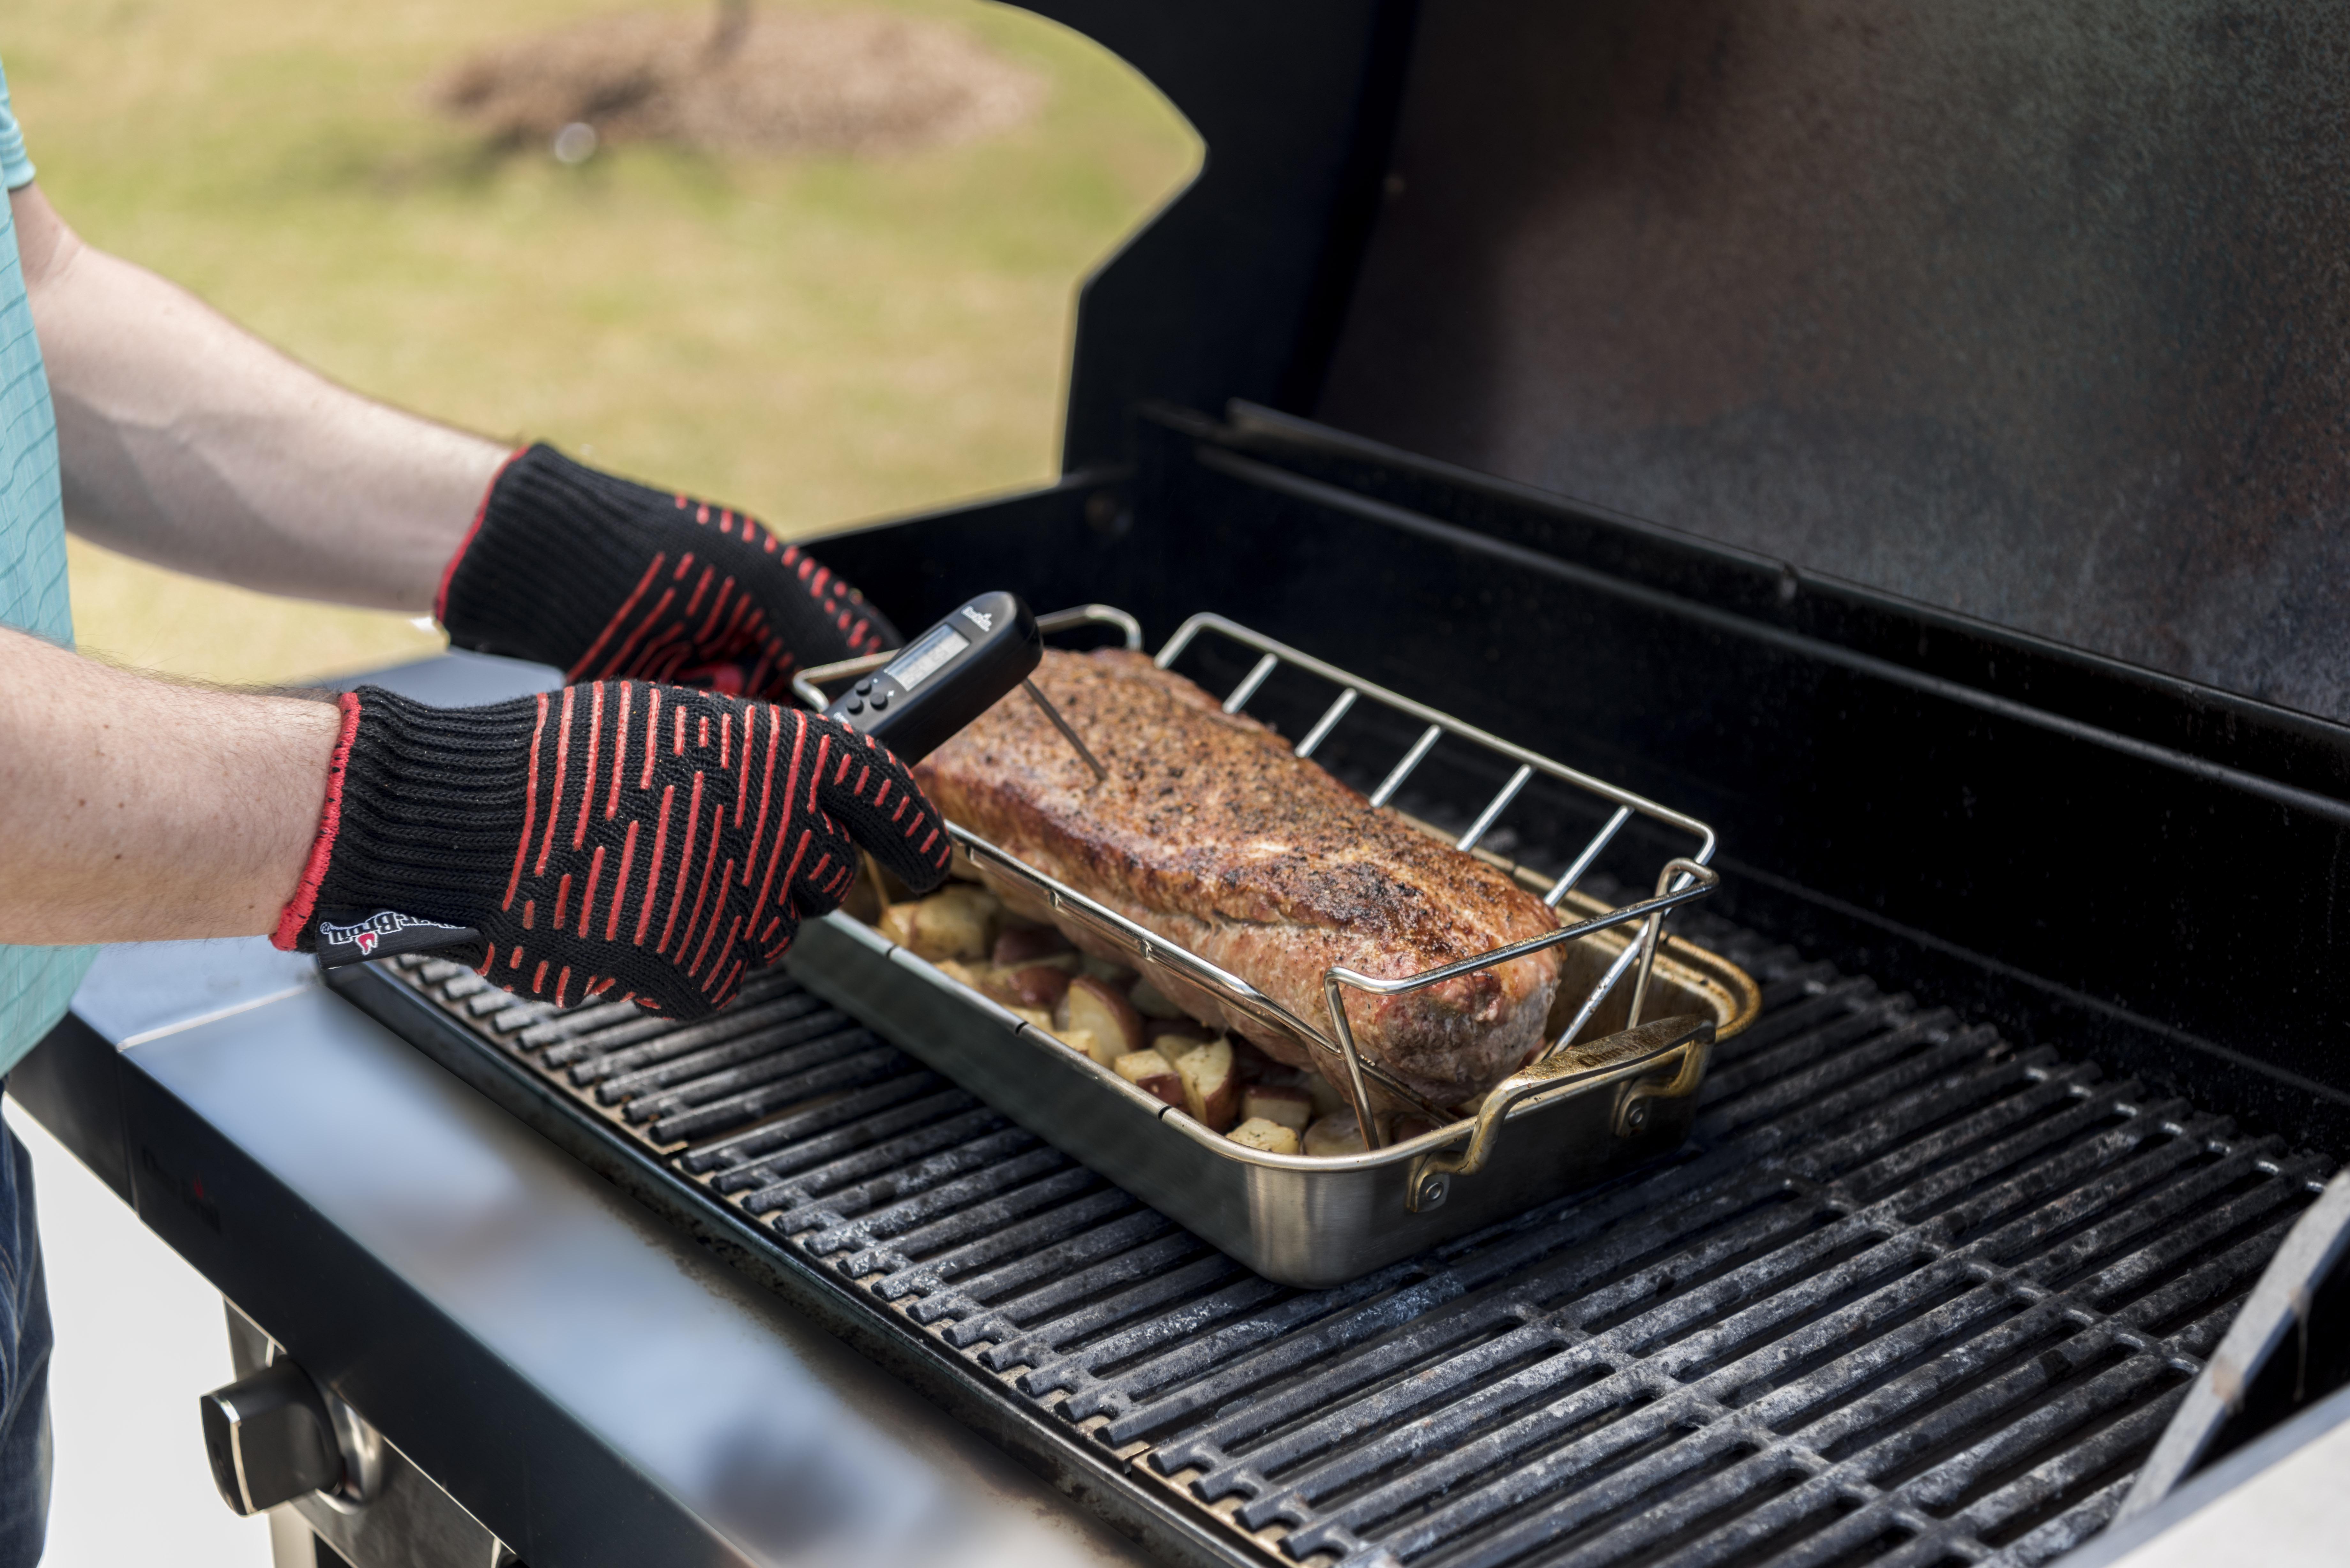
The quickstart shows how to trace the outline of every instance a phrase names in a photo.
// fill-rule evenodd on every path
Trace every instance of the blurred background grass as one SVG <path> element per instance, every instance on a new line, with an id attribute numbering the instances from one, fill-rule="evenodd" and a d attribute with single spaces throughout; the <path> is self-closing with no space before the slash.
<path id="1" fill-rule="evenodd" d="M 1051 84 L 1041 115 L 1020 128 L 966 145 L 879 158 L 749 156 L 632 144 L 567 167 L 539 148 L 501 157 L 426 102 L 425 83 L 477 47 L 617 7 L 562 0 L 384 0 L 366 7 L 286 0 L 12 0 L 0 22 L 0 53 L 44 189 L 86 238 L 177 280 L 273 342 L 359 390 L 504 439 L 546 438 L 598 464 L 751 508 L 788 535 L 1039 482 L 1055 472 L 1070 309 L 1082 277 L 1197 169 L 1197 140 L 1148 84 L 1089 42 L 1023 12 L 971 0 L 863 0 L 959 25 Z M 224 681 L 284 681 L 389 662 L 438 648 L 440 636 L 402 618 L 262 597 L 145 566 L 76 541 L 70 557 L 78 635 L 83 648 L 129 664 Z"/>

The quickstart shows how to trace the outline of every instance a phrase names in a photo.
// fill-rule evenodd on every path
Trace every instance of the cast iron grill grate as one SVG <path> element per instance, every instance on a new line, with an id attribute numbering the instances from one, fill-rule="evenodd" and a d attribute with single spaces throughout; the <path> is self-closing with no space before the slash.
<path id="1" fill-rule="evenodd" d="M 2013 1051 L 1991 1033 L 1697 914 L 1683 928 L 1764 983 L 1762 1018 L 1720 1049 L 1693 1138 L 1677 1157 L 1335 1290 L 1304 1293 L 1253 1275 L 775 972 L 721 1016 L 684 1026 L 612 1003 L 555 1013 L 442 961 L 396 960 L 392 971 L 671 1168 L 996 1380 L 1006 1397 L 1050 1410 L 1272 1561 L 1470 1568 L 1518 1565 L 2040 1563 L 2097 1531 L 2255 1277 L 2332 1166 L 2046 1050 Z"/>

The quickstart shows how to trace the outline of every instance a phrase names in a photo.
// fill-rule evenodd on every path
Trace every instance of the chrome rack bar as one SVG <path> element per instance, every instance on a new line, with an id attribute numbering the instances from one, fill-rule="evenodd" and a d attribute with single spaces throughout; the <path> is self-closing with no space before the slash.
<path id="1" fill-rule="evenodd" d="M 1369 798 L 1369 804 L 1375 809 L 1387 805 L 1397 791 L 1445 732 L 1441 724 L 1430 724 Z"/>
<path id="2" fill-rule="evenodd" d="M 1534 765 L 1536 771 L 1683 831 L 1700 841 L 1690 859 L 1708 865 L 1717 846 L 1716 836 L 1707 824 L 1643 796 L 1564 764 L 1373 683 L 1212 613 L 1201 612 L 1187 619 L 1153 659 L 1159 669 L 1170 668 L 1202 630 L 1214 630 L 1227 638 L 1380 702 L 1402 714 L 1482 747 L 1515 763 Z"/>
<path id="3" fill-rule="evenodd" d="M 1301 758 L 1309 758 L 1354 704 L 1359 696 L 1358 691 L 1350 687 L 1342 692 L 1294 750 L 1294 754 Z"/>
<path id="4" fill-rule="evenodd" d="M 1613 992 L 1624 973 L 1640 956 L 1641 943 L 1635 941 L 1627 944 L 1613 961 L 1599 981 L 1591 988 L 1574 1016 L 1557 1036 L 1544 1047 L 1542 1055 L 1546 1058 L 1575 1040 Z"/>
<path id="5" fill-rule="evenodd" d="M 1530 764 L 1522 764 L 1511 779 L 1492 799 L 1456 843 L 1455 847 L 1465 852 L 1474 848 L 1503 810 L 1509 805 L 1533 775 L 1534 770 Z"/>
<path id="6" fill-rule="evenodd" d="M 1544 903 L 1555 909 L 1576 885 L 1594 861 L 1632 815 L 1632 807 L 1620 805 L 1610 819 L 1586 846 L 1575 861 L 1544 896 Z"/>
<path id="7" fill-rule="evenodd" d="M 1686 858 L 1676 858 L 1660 874 L 1659 893 L 1651 898 L 1536 937 L 1400 979 L 1383 980 L 1338 965 L 1325 971 L 1325 997 L 1336 1043 L 1345 1055 L 1351 1082 L 1356 1090 L 1358 1122 L 1367 1148 L 1375 1151 L 1384 1146 L 1362 1084 L 1364 1069 L 1342 996 L 1341 986 L 1383 996 L 1409 992 L 1522 958 L 1552 947 L 1636 920 L 1648 921 L 1643 941 L 1627 945 L 1625 957 L 1639 952 L 1645 968 L 1653 961 L 1654 930 L 1665 911 L 1710 893 L 1720 878 L 1717 872 Z M 1610 982 L 1603 981 L 1586 1002 L 1585 1012 L 1561 1040 L 1568 1039 L 1607 992 Z M 1610 976 L 1619 973 L 1625 959 L 1620 956 Z"/>
<path id="8" fill-rule="evenodd" d="M 1267 652 L 1222 703 L 1222 711 L 1229 715 L 1238 713 L 1279 665 L 1279 657 Z"/>
<path id="9" fill-rule="evenodd" d="M 1142 628 L 1137 618 L 1121 609 L 1102 604 L 1088 604 L 1039 615 L 1035 618 L 1040 632 L 1048 635 L 1090 624 L 1109 625 L 1122 632 L 1125 649 L 1139 651 L 1143 643 Z"/>

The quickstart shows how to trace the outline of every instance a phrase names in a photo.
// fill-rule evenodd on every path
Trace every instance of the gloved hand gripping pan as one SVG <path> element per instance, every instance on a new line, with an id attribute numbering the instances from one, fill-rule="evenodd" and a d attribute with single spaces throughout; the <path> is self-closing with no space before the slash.
<path id="1" fill-rule="evenodd" d="M 273 939 L 282 948 L 315 952 L 323 941 L 363 953 L 428 949 L 472 965 L 504 987 L 565 1004 L 593 996 L 627 998 L 675 1017 L 700 1016 L 731 1000 L 745 973 L 776 961 L 803 920 L 834 909 L 856 877 L 859 846 L 914 889 L 928 890 L 944 877 L 951 847 L 938 813 L 885 746 L 845 724 L 798 710 L 639 681 L 600 681 L 478 709 L 435 709 L 369 686 L 348 694 L 318 836 L 303 879 Z"/>

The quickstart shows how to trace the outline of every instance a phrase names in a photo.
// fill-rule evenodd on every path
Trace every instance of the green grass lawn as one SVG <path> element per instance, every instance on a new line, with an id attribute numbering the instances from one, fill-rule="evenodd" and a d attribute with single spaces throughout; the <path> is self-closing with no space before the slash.
<path id="1" fill-rule="evenodd" d="M 893 9 L 951 19 L 1048 78 L 1052 93 L 1038 119 L 986 141 L 879 160 L 719 156 L 657 147 L 618 147 L 570 168 L 538 151 L 496 158 L 425 103 L 424 83 L 476 47 L 593 13 L 556 0 L 388 0 L 364 8 L 273 0 L 16 0 L 0 14 L 0 53 L 45 190 L 88 240 L 172 276 L 278 345 L 359 390 L 503 438 L 548 438 L 599 464 L 746 505 L 791 534 L 1042 481 L 1054 472 L 1071 305 L 1080 279 L 1197 168 L 1197 140 L 1148 84 L 1092 44 L 1028 14 L 972 0 L 887 0 Z M 401 618 L 270 600 L 154 570 L 77 543 L 72 562 L 77 623 L 85 648 L 132 664 L 229 681 L 282 680 L 384 662 L 438 644 Z"/>

